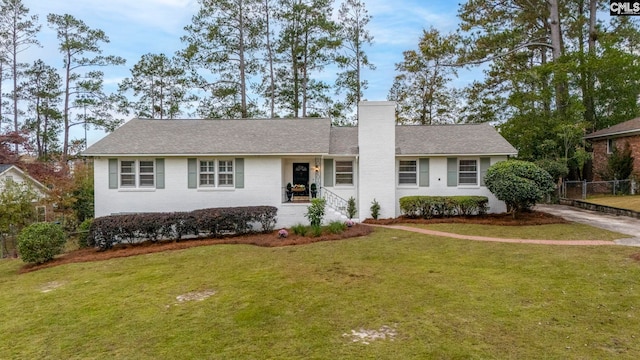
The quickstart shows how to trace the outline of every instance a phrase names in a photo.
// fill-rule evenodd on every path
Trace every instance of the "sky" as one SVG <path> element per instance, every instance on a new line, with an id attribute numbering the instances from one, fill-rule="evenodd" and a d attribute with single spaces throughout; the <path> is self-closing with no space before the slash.
<path id="1" fill-rule="evenodd" d="M 115 91 L 119 82 L 130 75 L 130 68 L 139 61 L 142 55 L 149 53 L 163 53 L 169 57 L 184 47 L 179 38 L 185 34 L 184 27 L 189 24 L 199 8 L 198 0 L 22 0 L 32 15 L 38 15 L 42 28 L 38 38 L 43 47 L 32 47 L 25 51 L 23 61 L 30 62 L 39 58 L 49 65 L 58 68 L 62 68 L 62 57 L 58 50 L 58 42 L 54 30 L 48 26 L 46 20 L 47 14 L 69 14 L 85 22 L 90 28 L 103 30 L 110 39 L 110 43 L 102 45 L 103 55 L 117 55 L 127 59 L 126 65 L 102 69 L 105 73 L 105 91 Z M 368 28 L 374 39 L 373 44 L 366 52 L 371 63 L 376 66 L 376 70 L 366 70 L 362 75 L 370 84 L 364 92 L 364 98 L 373 101 L 386 99 L 395 75 L 395 64 L 401 61 L 403 51 L 416 48 L 423 30 L 433 26 L 442 33 L 454 32 L 458 22 L 456 2 L 423 0 L 364 0 L 367 10 L 372 17 Z M 89 134 L 89 145 L 104 136 L 103 132 L 91 130 Z M 457 86 L 469 82 L 469 74 L 463 73 L 453 85 Z M 335 8 L 339 7 L 340 0 L 335 0 Z"/>

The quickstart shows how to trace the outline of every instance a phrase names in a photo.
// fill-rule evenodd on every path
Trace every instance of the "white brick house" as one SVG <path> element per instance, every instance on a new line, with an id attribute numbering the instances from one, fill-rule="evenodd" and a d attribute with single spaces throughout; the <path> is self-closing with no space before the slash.
<path id="1" fill-rule="evenodd" d="M 361 102 L 359 124 L 355 127 L 333 127 L 329 119 L 167 120 L 131 120 L 86 150 L 83 154 L 94 159 L 96 217 L 119 213 L 184 211 L 213 207 L 269 205 L 278 207 L 278 226 L 290 226 L 297 223 L 307 223 L 304 214 L 308 205 L 310 185 L 315 183 L 319 189 L 319 196 L 328 198 L 328 206 L 340 211 L 348 197 L 356 198 L 359 221 L 371 216 L 369 209 L 374 198 L 381 205 L 381 218 L 400 216 L 399 198 L 408 195 L 480 195 L 489 197 L 490 212 L 505 212 L 505 205 L 491 194 L 483 184 L 483 174 L 490 165 L 516 154 L 516 150 L 489 124 L 417 126 L 395 126 L 395 102 Z M 304 185 L 304 190 L 294 193 L 293 201 L 288 201 L 286 187 L 287 183 Z M 339 214 L 328 211 L 327 220 L 338 218 Z"/>

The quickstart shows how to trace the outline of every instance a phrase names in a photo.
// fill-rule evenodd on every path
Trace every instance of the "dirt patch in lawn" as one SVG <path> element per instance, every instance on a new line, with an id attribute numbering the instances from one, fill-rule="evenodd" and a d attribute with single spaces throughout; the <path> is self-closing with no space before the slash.
<path id="1" fill-rule="evenodd" d="M 372 227 L 361 224 L 357 224 L 340 234 L 325 233 L 318 237 L 296 235 L 289 229 L 287 238 L 278 237 L 278 230 L 268 233 L 233 236 L 217 239 L 185 240 L 178 241 L 148 242 L 133 244 L 122 244 L 105 251 L 99 251 L 93 248 L 76 250 L 62 255 L 47 263 L 38 265 L 28 264 L 22 267 L 19 272 L 23 273 L 64 264 L 106 260 L 114 258 L 126 257 L 166 251 L 185 249 L 198 246 L 205 246 L 219 244 L 244 244 L 268 247 L 288 246 L 308 244 L 323 241 L 331 241 L 368 235 L 373 231 Z M 412 219 L 401 217 L 394 219 L 382 219 L 376 220 L 368 219 L 363 223 L 387 225 L 403 223 L 420 223 L 424 224 L 437 223 L 466 223 L 496 225 L 535 225 L 561 223 L 567 223 L 562 218 L 545 213 L 532 211 L 520 214 L 515 220 L 508 214 L 490 214 L 483 216 L 455 217 L 427 219 Z"/>

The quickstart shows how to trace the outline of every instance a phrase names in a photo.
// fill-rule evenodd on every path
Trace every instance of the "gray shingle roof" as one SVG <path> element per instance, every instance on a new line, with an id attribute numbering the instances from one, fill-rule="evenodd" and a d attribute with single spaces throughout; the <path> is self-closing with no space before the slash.
<path id="1" fill-rule="evenodd" d="M 473 154 L 513 155 L 517 154 L 517 150 L 510 144 L 489 124 L 456 124 L 458 125 L 404 126 L 396 126 L 396 149 L 397 154 L 415 155 L 426 154 L 438 155 Z"/>
<path id="2" fill-rule="evenodd" d="M 211 154 L 315 154 L 354 155 L 358 154 L 358 127 L 332 127 L 329 119 L 272 119 L 250 120 L 151 120 L 133 119 L 87 149 L 83 154 L 89 156 L 112 155 L 188 155 Z M 514 154 L 518 152 L 489 124 L 471 124 L 469 125 L 396 126 L 396 151 L 398 155 Z"/>
<path id="3" fill-rule="evenodd" d="M 636 133 L 640 131 L 640 117 L 617 124 L 608 128 L 599 130 L 585 136 L 583 137 L 586 139 L 590 139 L 611 136 Z"/>
<path id="4" fill-rule="evenodd" d="M 107 155 L 121 155 L 208 154 L 292 154 L 296 153 L 311 154 L 329 153 L 330 119 L 315 119 L 276 119 L 244 120 L 152 120 L 134 119 L 129 121 L 104 138 L 87 149 L 83 154 L 88 156 Z"/>
<path id="5" fill-rule="evenodd" d="M 2 173 L 11 167 L 13 165 L 0 164 L 0 173 Z"/>
<path id="6" fill-rule="evenodd" d="M 358 127 L 332 127 L 331 129 L 330 148 L 329 153 L 335 155 L 354 155 L 358 154 Z"/>

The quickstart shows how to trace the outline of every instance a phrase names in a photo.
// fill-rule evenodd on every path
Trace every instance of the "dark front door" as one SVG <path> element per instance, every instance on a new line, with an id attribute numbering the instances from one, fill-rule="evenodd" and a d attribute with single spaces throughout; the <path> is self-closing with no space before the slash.
<path id="1" fill-rule="evenodd" d="M 309 163 L 293 163 L 293 184 L 304 185 L 305 187 L 305 195 L 308 194 L 309 182 Z"/>

